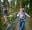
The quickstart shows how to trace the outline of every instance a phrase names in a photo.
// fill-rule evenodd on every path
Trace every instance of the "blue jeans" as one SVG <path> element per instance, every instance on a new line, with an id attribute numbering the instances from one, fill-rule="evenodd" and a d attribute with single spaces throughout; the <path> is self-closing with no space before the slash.
<path id="1" fill-rule="evenodd" d="M 21 20 L 25 20 L 24 19 L 20 19 L 20 26 L 20 30 L 24 30 L 25 28 L 25 21 L 21 21 Z"/>

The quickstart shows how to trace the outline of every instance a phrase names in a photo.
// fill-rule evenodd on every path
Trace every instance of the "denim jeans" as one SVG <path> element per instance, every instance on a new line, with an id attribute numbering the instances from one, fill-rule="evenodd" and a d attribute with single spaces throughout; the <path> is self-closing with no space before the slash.
<path id="1" fill-rule="evenodd" d="M 20 30 L 24 30 L 25 28 L 25 21 L 21 21 L 21 20 L 25 20 L 24 19 L 20 19 L 20 26 Z"/>

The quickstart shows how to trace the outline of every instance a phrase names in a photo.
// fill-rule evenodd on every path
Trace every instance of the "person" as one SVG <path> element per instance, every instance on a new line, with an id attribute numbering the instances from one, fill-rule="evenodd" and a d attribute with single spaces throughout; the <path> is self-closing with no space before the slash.
<path id="1" fill-rule="evenodd" d="M 5 9 L 4 13 L 7 17 L 8 14 L 7 9 L 6 11 Z"/>
<path id="2" fill-rule="evenodd" d="M 25 26 L 26 16 L 30 17 L 24 10 L 26 9 L 23 7 L 21 7 L 19 13 L 16 15 L 19 17 L 20 23 L 20 29 L 18 30 L 24 30 Z"/>

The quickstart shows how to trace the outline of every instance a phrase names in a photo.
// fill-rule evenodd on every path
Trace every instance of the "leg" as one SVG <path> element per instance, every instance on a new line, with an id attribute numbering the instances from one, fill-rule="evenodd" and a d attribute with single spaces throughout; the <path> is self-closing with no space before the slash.
<path id="1" fill-rule="evenodd" d="M 25 21 L 23 21 L 22 28 L 22 30 L 26 29 L 25 28 Z"/>
<path id="2" fill-rule="evenodd" d="M 22 22 L 20 22 L 20 30 L 22 29 Z"/>
<path id="3" fill-rule="evenodd" d="M 20 18 L 20 26 L 19 30 L 23 29 L 22 28 L 22 22 Z"/>
<path id="4" fill-rule="evenodd" d="M 20 21 L 20 30 L 24 30 L 25 22 L 26 21 L 22 21 L 21 23 Z"/>

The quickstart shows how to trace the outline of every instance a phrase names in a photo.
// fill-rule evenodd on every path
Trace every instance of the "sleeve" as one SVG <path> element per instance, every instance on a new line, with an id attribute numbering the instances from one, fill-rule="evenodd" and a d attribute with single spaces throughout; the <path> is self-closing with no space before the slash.
<path id="1" fill-rule="evenodd" d="M 19 13 L 16 15 L 19 16 Z"/>
<path id="2" fill-rule="evenodd" d="M 31 16 L 26 13 L 25 14 L 25 15 L 29 17 Z"/>

